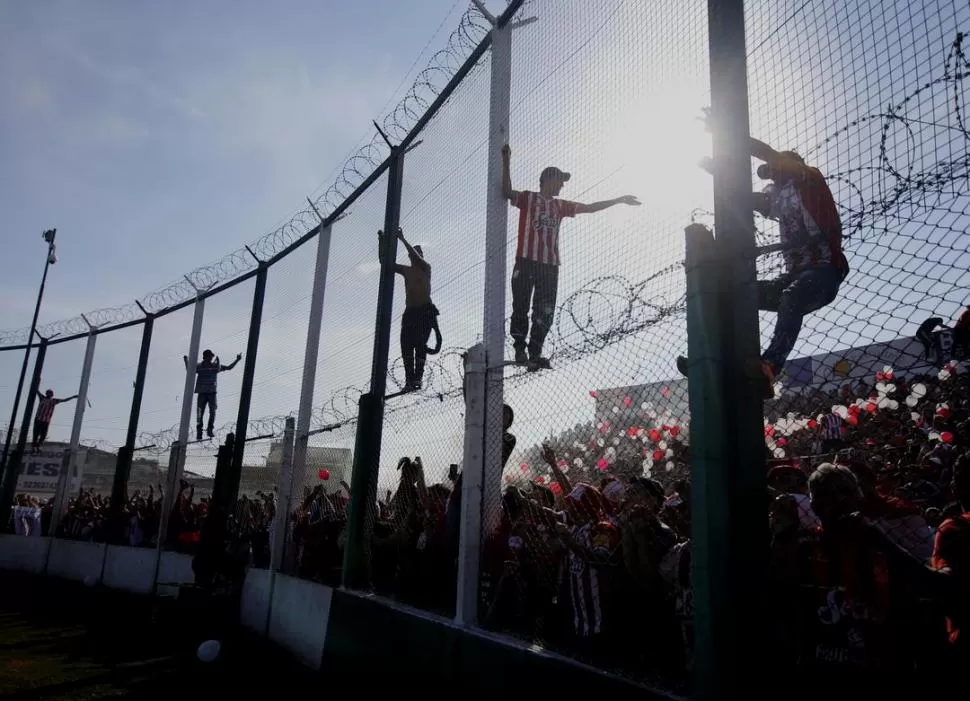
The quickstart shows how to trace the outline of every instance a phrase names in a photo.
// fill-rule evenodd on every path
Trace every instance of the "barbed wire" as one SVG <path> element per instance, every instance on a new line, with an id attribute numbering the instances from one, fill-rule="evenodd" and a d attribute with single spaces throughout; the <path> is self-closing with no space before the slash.
<path id="1" fill-rule="evenodd" d="M 316 213 L 310 205 L 300 209 L 279 227 L 214 262 L 195 269 L 186 276 L 144 296 L 140 301 L 147 312 L 156 314 L 193 299 L 196 295 L 247 273 L 259 264 L 253 256 L 264 262 L 269 261 L 297 241 L 320 222 Z M 451 32 L 444 47 L 431 56 L 425 68 L 417 74 L 409 90 L 381 120 L 382 129 L 392 140 L 400 141 L 408 134 L 476 47 L 485 39 L 491 28 L 489 21 L 472 5 L 461 17 L 456 28 Z M 389 156 L 389 150 L 381 135 L 375 135 L 346 160 L 335 180 L 313 204 L 326 216 L 334 211 Z M 144 316 L 135 302 L 127 305 L 96 310 L 85 314 L 96 327 L 105 328 L 131 322 Z M 89 327 L 81 315 L 73 318 L 49 322 L 38 327 L 41 337 L 65 337 L 87 332 Z M 29 339 L 29 327 L 11 330 L 0 330 L 0 348 L 25 345 Z"/>

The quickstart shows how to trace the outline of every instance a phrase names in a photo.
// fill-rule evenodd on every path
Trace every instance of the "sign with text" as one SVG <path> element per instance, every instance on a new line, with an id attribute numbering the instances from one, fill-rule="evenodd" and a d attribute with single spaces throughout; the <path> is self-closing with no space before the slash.
<path id="1" fill-rule="evenodd" d="M 42 448 L 38 453 L 28 452 L 24 454 L 18 479 L 16 493 L 35 496 L 52 497 L 56 491 L 57 483 L 63 467 L 65 448 L 54 448 L 46 449 Z M 80 472 L 78 467 L 84 464 L 86 450 L 80 447 L 74 461 L 71 482 L 68 486 L 68 494 L 76 494 L 80 488 Z"/>

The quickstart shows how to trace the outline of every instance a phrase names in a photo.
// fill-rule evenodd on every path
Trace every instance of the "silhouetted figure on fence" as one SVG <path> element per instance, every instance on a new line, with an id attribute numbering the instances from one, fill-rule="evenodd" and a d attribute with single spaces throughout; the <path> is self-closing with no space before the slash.
<path id="1" fill-rule="evenodd" d="M 33 429 L 33 438 L 32 445 L 34 452 L 39 451 L 46 439 L 55 408 L 57 404 L 74 400 L 79 396 L 75 395 L 64 398 L 55 398 L 53 390 L 49 389 L 44 394 L 38 393 L 39 403 L 35 415 L 35 419 Z"/>
<path id="2" fill-rule="evenodd" d="M 196 440 L 202 440 L 203 417 L 207 406 L 209 410 L 208 416 L 207 435 L 210 439 L 214 437 L 214 428 L 215 414 L 217 407 L 217 377 L 220 372 L 232 370 L 242 358 L 242 354 L 237 354 L 236 358 L 230 365 L 221 365 L 218 359 L 211 350 L 206 349 L 203 353 L 203 359 L 196 367 L 196 378 L 195 391 L 197 398 L 197 423 Z M 183 356 L 184 364 L 188 367 L 188 356 Z"/>
<path id="3" fill-rule="evenodd" d="M 421 390 L 427 355 L 434 355 L 440 351 L 442 341 L 437 319 L 439 312 L 431 300 L 431 267 L 425 259 L 421 246 L 412 246 L 405 238 L 401 229 L 397 229 L 397 236 L 408 252 L 411 265 L 394 264 L 394 272 L 403 276 L 405 284 L 405 310 L 402 316 L 400 339 L 405 375 L 404 392 Z M 383 263 L 383 232 L 379 230 L 379 261 Z M 427 347 L 427 343 L 433 330 L 436 336 L 436 344 L 434 348 Z"/>
<path id="4" fill-rule="evenodd" d="M 559 192 L 572 175 L 555 167 L 547 167 L 540 173 L 539 192 L 513 190 L 510 173 L 511 148 L 506 144 L 502 149 L 502 196 L 520 210 L 516 259 L 511 280 L 513 306 L 510 333 L 513 338 L 516 364 L 527 366 L 530 371 L 550 368 L 549 360 L 542 356 L 543 345 L 554 318 L 558 290 L 559 246 L 559 229 L 562 219 L 580 214 L 598 212 L 618 204 L 639 205 L 639 200 L 631 195 L 589 204 L 585 204 L 558 199 Z M 528 314 L 530 302 L 532 306 L 532 323 L 530 336 Z"/>
<path id="5" fill-rule="evenodd" d="M 751 156 L 765 162 L 756 169 L 760 178 L 774 181 L 763 192 L 753 194 L 753 208 L 766 217 L 778 222 L 781 242 L 757 249 L 758 255 L 781 251 L 786 271 L 776 279 L 758 281 L 758 309 L 777 313 L 775 331 L 762 356 L 759 377 L 765 398 L 773 398 L 775 378 L 783 369 L 799 335 L 805 316 L 832 303 L 850 269 L 842 249 L 842 226 L 837 206 L 824 177 L 818 169 L 806 165 L 802 157 L 794 151 L 777 151 L 759 140 L 751 138 Z M 683 375 L 687 375 L 687 358 L 679 357 L 676 365 Z"/>
<path id="6" fill-rule="evenodd" d="M 953 357 L 960 359 L 966 358 L 968 354 L 968 341 L 970 341 L 970 305 L 963 311 L 952 329 L 944 325 L 944 320 L 940 317 L 931 317 L 922 322 L 916 333 L 916 337 L 924 347 L 924 357 L 927 361 L 940 364 Z M 938 336 L 934 336 L 934 332 L 940 327 L 952 333 L 952 347 L 945 347 L 948 345 Z"/>

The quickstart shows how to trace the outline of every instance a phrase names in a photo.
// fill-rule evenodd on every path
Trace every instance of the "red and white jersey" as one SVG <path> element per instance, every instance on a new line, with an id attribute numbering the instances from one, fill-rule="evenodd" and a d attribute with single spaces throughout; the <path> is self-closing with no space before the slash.
<path id="1" fill-rule="evenodd" d="M 57 401 L 55 398 L 46 396 L 40 399 L 36 413 L 35 420 L 45 423 L 50 423 L 52 418 Z"/>
<path id="2" fill-rule="evenodd" d="M 822 265 L 833 265 L 844 273 L 849 271 L 842 249 L 842 226 L 837 206 L 823 175 L 815 168 L 803 167 L 801 177 L 797 176 L 781 186 L 771 185 L 765 190 L 770 200 L 770 217 L 778 222 L 781 243 L 786 246 L 783 256 L 788 273 L 796 273 L 809 268 Z"/>
<path id="3" fill-rule="evenodd" d="M 562 217 L 575 217 L 577 213 L 577 203 L 546 196 L 528 190 L 515 193 L 512 204 L 520 210 L 518 229 L 517 257 L 558 266 L 560 262 L 559 247 L 559 230 Z"/>

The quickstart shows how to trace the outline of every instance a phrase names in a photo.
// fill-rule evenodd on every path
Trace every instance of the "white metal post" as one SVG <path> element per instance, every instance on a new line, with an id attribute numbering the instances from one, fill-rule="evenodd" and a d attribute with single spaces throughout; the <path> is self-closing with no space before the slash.
<path id="1" fill-rule="evenodd" d="M 483 344 L 477 344 L 468 351 L 465 364 L 465 422 L 461 493 L 461 513 L 458 560 L 456 622 L 461 625 L 471 625 L 477 623 L 481 546 L 484 458 L 484 435 L 486 412 L 486 352 Z"/>
<path id="2" fill-rule="evenodd" d="M 281 466 L 281 470 L 276 501 L 276 510 L 271 528 L 271 560 L 270 569 L 274 572 L 278 571 L 281 565 L 286 526 L 291 507 L 290 491 L 294 475 L 293 467 L 295 422 L 293 417 L 287 417 L 283 436 Z"/>
<path id="3" fill-rule="evenodd" d="M 501 147 L 509 141 L 509 122 L 511 79 L 511 26 L 493 26 L 492 33 L 487 193 L 486 251 L 483 334 L 488 370 L 484 424 L 484 466 L 481 499 L 486 508 L 482 512 L 487 533 L 494 531 L 499 525 L 500 513 L 497 507 L 500 502 L 502 465 L 502 426 L 504 378 L 506 287 L 509 283 L 507 275 L 507 228 L 509 204 L 502 195 L 502 172 Z"/>
<path id="4" fill-rule="evenodd" d="M 169 489 L 163 496 L 163 508 L 160 514 L 156 548 L 153 579 L 153 595 L 157 590 L 161 556 L 163 551 L 169 518 L 174 504 L 174 497 Z M 168 469 L 169 476 L 179 472 L 179 465 L 184 463 L 185 445 L 176 440 L 171 447 L 169 456 Z M 170 477 L 168 482 L 172 482 Z"/>
<path id="5" fill-rule="evenodd" d="M 331 239 L 331 225 L 324 226 L 321 220 L 321 230 L 319 235 L 314 279 L 312 287 L 301 391 L 296 424 L 292 466 L 292 481 L 293 489 L 302 488 L 305 475 L 310 424 L 313 410 L 312 406 L 318 357 Z M 292 496 L 289 490 L 280 494 L 281 498 Z"/>
<path id="6" fill-rule="evenodd" d="M 81 487 L 82 466 L 76 464 L 84 415 L 87 404 L 87 395 L 97 339 L 97 328 L 89 324 L 89 331 L 77 397 L 70 441 L 68 449 L 64 456 L 55 494 L 55 507 L 52 513 L 52 520 L 49 533 L 53 534 L 57 532 L 60 521 L 66 512 L 67 498 L 70 491 L 71 476 L 77 471 L 78 477 L 78 487 Z"/>
<path id="7" fill-rule="evenodd" d="M 199 294 L 199 290 L 196 286 L 197 295 L 196 300 L 183 388 L 181 412 L 177 444 L 179 448 L 178 452 L 173 451 L 174 461 L 170 460 L 158 534 L 158 547 L 161 548 L 164 544 L 168 519 L 178 493 L 178 485 L 183 473 L 194 397 L 194 386 L 204 314 L 205 299 Z M 189 280 L 190 284 L 195 285 Z"/>

